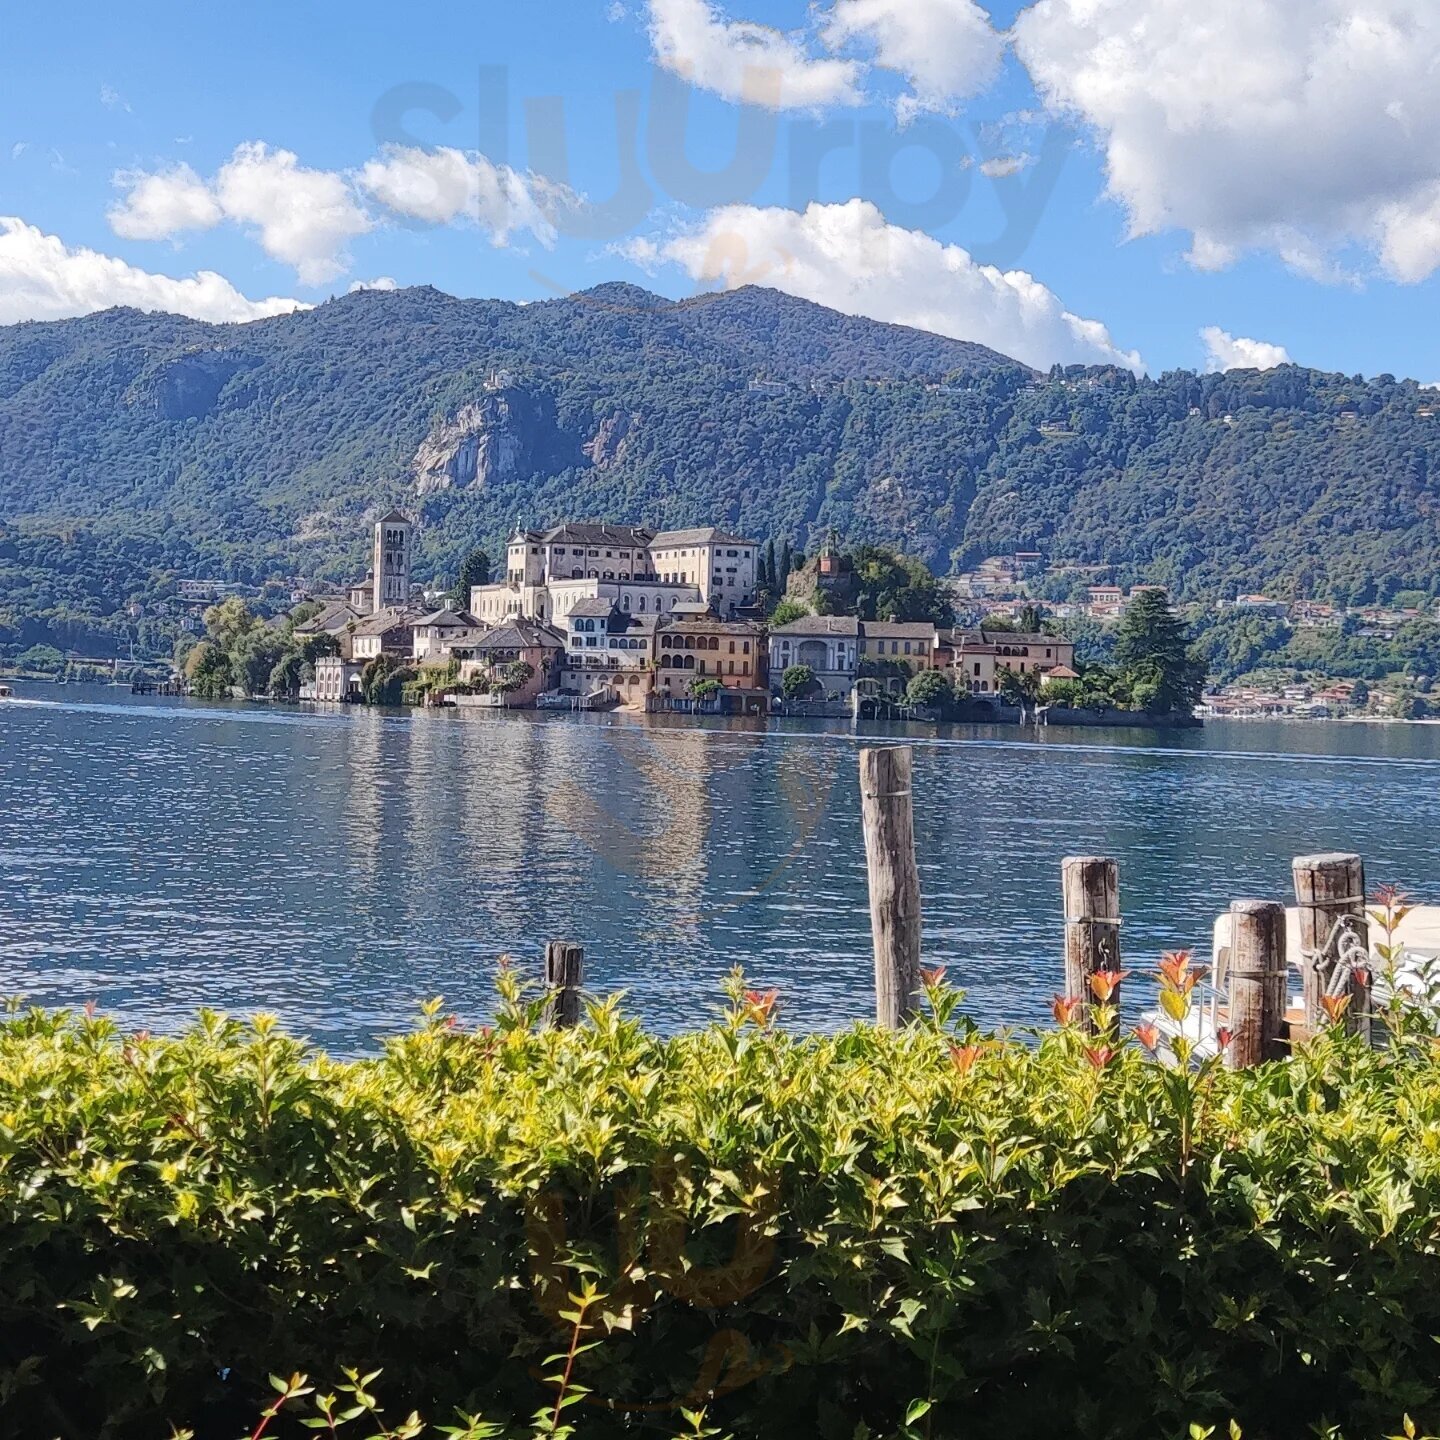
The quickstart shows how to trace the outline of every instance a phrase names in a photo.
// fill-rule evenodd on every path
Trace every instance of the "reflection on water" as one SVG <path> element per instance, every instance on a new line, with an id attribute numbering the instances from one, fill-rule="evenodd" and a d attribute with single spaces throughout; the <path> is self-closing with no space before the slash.
<path id="1" fill-rule="evenodd" d="M 358 1050 L 405 1024 L 419 998 L 442 993 L 466 1021 L 487 1013 L 496 958 L 507 952 L 534 974 L 547 937 L 584 943 L 590 986 L 623 991 L 647 1023 L 666 1029 L 703 1019 L 731 965 L 783 990 L 788 1025 L 827 1028 L 869 1014 L 873 1000 L 854 736 L 847 727 L 534 714 L 314 712 L 141 699 L 98 687 L 33 688 L 0 709 L 0 989 L 52 1005 L 96 1000 L 132 1024 L 173 1027 L 200 1006 L 279 1010 L 291 1026 L 342 1052 Z M 1139 964 L 1177 944 L 1207 948 L 1211 918 L 1237 895 L 1284 896 L 1292 854 L 1340 847 L 1365 852 L 1372 876 L 1440 896 L 1440 730 L 1415 727 L 1302 726 L 1251 723 L 1162 738 L 1140 731 L 1019 733 L 952 726 L 878 732 L 916 744 L 917 831 L 924 893 L 927 961 L 946 964 L 988 1022 L 1042 1022 L 1060 973 L 1059 859 L 1067 853 L 1113 853 L 1121 857 L 1126 954 Z"/>

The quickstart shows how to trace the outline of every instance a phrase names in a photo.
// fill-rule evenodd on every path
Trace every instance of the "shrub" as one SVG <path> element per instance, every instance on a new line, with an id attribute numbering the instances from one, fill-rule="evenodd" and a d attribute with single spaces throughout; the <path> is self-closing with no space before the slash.
<path id="1" fill-rule="evenodd" d="M 954 691 L 949 679 L 943 672 L 935 670 L 924 670 L 915 675 L 908 684 L 906 698 L 910 703 L 927 707 L 944 708 L 954 701 Z"/>
<path id="2" fill-rule="evenodd" d="M 573 1373 L 563 1417 L 584 1437 L 693 1433 L 680 1412 L 705 1409 L 704 1432 L 750 1437 L 1173 1436 L 1235 1416 L 1254 1437 L 1295 1436 L 1325 1420 L 1370 1437 L 1440 1408 L 1435 1336 L 1440 1333 L 1440 1083 L 1429 1043 L 1377 1053 L 1344 1036 L 1313 1041 L 1288 1062 L 1245 1073 L 1162 1069 L 1133 1044 L 1090 1042 L 1072 1028 L 1022 1041 L 979 1035 L 931 976 L 931 1015 L 906 1031 L 793 1037 L 775 1028 L 775 994 L 735 990 L 725 1018 L 702 1031 L 662 1039 L 600 1003 L 579 1031 L 541 1031 L 508 972 L 494 1028 L 464 1028 L 429 1005 L 423 1027 L 369 1059 L 343 1065 L 280 1033 L 269 1017 L 246 1024 L 208 1014 L 178 1037 L 124 1036 L 102 1015 L 16 1011 L 0 1028 L 0 1431 L 9 1439 L 158 1440 L 173 1424 L 221 1440 L 254 1430 L 274 1375 L 371 1376 L 394 1416 L 487 1416 L 463 1435 L 512 1435 L 557 1402 L 557 1354 Z M 297 1395 L 262 1433 L 297 1437 L 316 1397 Z"/>
<path id="3" fill-rule="evenodd" d="M 781 693 L 786 700 L 806 700 L 819 691 L 819 683 L 814 671 L 809 665 L 797 664 L 784 669 L 781 679 Z"/>

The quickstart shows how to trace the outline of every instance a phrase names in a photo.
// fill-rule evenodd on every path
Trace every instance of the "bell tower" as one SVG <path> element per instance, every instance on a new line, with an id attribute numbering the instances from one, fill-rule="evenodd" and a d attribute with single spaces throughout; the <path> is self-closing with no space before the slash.
<path id="1" fill-rule="evenodd" d="M 388 513 L 375 523 L 372 571 L 373 579 L 373 611 L 408 605 L 410 597 L 413 525 L 407 517 L 397 510 Z"/>

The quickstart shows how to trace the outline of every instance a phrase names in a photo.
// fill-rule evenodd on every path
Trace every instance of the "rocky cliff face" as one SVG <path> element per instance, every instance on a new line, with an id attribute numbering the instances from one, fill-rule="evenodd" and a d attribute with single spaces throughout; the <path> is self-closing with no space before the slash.
<path id="1" fill-rule="evenodd" d="M 419 495 L 452 488 L 484 488 L 497 482 L 527 478 L 536 472 L 542 458 L 553 448 L 555 425 L 551 408 L 523 390 L 509 389 L 490 392 L 478 400 L 464 405 L 436 425 L 417 451 L 410 465 Z"/>
<path id="2" fill-rule="evenodd" d="M 594 437 L 585 443 L 583 450 L 597 470 L 605 470 L 623 461 L 637 431 L 640 417 L 633 412 L 616 410 L 602 420 Z"/>

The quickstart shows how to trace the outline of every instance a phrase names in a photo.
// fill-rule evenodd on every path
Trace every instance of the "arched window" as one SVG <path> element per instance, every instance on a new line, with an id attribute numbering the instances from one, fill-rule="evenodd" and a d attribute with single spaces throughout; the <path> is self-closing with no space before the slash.
<path id="1" fill-rule="evenodd" d="M 646 601 L 646 597 L 643 595 L 639 597 L 639 604 L 638 608 L 640 613 L 645 613 L 647 606 Z"/>

